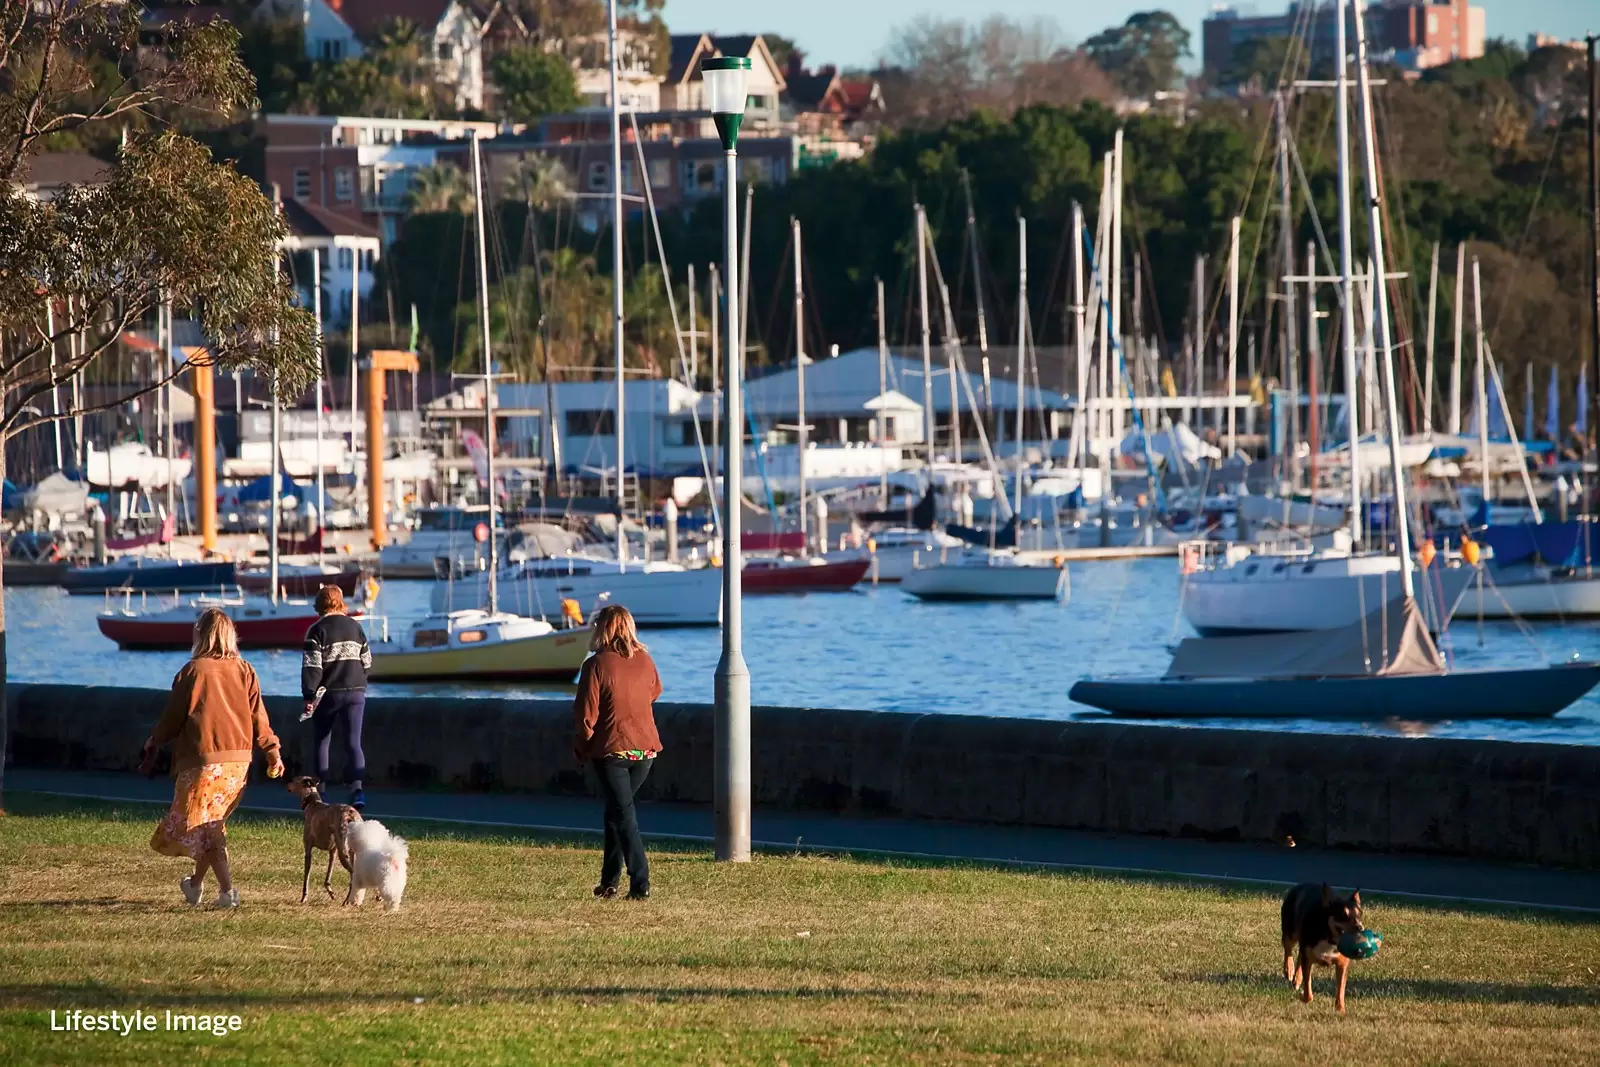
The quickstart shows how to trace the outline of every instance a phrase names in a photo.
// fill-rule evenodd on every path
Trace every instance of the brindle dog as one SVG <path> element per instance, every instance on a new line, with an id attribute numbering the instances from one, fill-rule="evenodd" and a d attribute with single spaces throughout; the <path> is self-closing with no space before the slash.
<path id="1" fill-rule="evenodd" d="M 319 782 L 311 776 L 300 776 L 287 783 L 287 790 L 301 799 L 304 816 L 304 873 L 301 903 L 305 904 L 309 891 L 311 867 L 314 849 L 330 853 L 323 887 L 331 900 L 337 898 L 331 886 L 331 870 L 336 857 L 347 872 L 352 871 L 352 851 L 349 839 L 349 827 L 362 821 L 362 815 L 354 808 L 345 804 L 327 804 L 321 800 Z M 345 903 L 351 902 L 348 893 Z"/>

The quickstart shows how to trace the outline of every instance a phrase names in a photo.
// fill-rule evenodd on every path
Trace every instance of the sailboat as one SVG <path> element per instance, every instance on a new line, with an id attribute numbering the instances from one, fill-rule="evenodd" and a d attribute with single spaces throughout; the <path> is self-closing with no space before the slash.
<path id="1" fill-rule="evenodd" d="M 546 679 L 572 681 L 588 653 L 590 629 L 581 627 L 558 630 L 546 620 L 500 611 L 498 581 L 500 538 L 485 537 L 489 554 L 486 607 L 433 613 L 413 623 L 403 635 L 391 636 L 385 627 L 371 644 L 372 662 L 368 677 L 378 681 L 462 678 L 485 680 Z M 475 133 L 471 141 L 481 342 L 483 351 L 485 437 L 485 487 L 491 516 L 497 507 L 498 489 L 495 473 L 495 406 L 486 255 L 484 190 L 480 143 Z"/>
<path id="2" fill-rule="evenodd" d="M 1194 565 L 1185 578 L 1182 601 L 1185 618 L 1201 635 L 1212 635 L 1335 629 L 1357 623 L 1403 588 L 1408 597 L 1414 591 L 1408 550 L 1395 555 L 1362 551 L 1365 530 L 1361 498 L 1365 451 L 1355 397 L 1358 374 L 1354 309 L 1357 289 L 1352 263 L 1352 211 L 1347 87 L 1348 75 L 1341 61 L 1336 113 L 1341 331 L 1349 440 L 1358 444 L 1341 457 L 1350 474 L 1349 539 L 1330 548 L 1276 544 L 1214 552 L 1195 544 Z M 1443 628 L 1478 572 L 1460 560 L 1440 557 L 1426 568 L 1418 603 L 1425 620 L 1435 631 Z M 1381 244 L 1374 241 L 1364 291 L 1366 296 L 1369 373 L 1378 358 L 1390 359 L 1387 287 L 1381 281 L 1385 270 Z M 1390 408 L 1386 441 L 1401 546 L 1408 544 L 1403 500 L 1407 465 L 1397 410 Z M 1363 100 L 1362 137 L 1369 188 L 1377 167 L 1368 101 Z M 1368 204 L 1369 230 L 1376 234 L 1380 223 Z M 1365 92 L 1367 75 L 1363 57 L 1360 75 Z M 1368 397 L 1372 396 L 1375 376 L 1368 379 Z"/>
<path id="3" fill-rule="evenodd" d="M 534 613 L 553 608 L 570 598 L 587 611 L 607 602 L 625 605 L 641 627 L 717 626 L 721 621 L 722 575 L 717 567 L 688 568 L 669 561 L 630 562 L 626 529 L 626 430 L 624 357 L 622 183 L 614 180 L 611 198 L 614 278 L 612 319 L 616 388 L 615 420 L 617 539 L 614 557 L 586 551 L 530 559 L 497 573 L 497 562 L 485 572 L 457 582 L 436 581 L 430 593 L 430 605 L 435 612 L 492 606 L 499 585 L 519 610 Z M 610 60 L 613 82 L 610 105 L 613 176 L 621 173 L 621 138 L 618 95 L 615 89 L 618 57 L 614 21 L 610 33 Z M 654 209 L 649 182 L 644 183 L 647 208 Z"/>
<path id="4" fill-rule="evenodd" d="M 1167 672 L 1159 678 L 1085 679 L 1068 693 L 1075 701 L 1125 716 L 1261 718 L 1295 717 L 1378 718 L 1397 716 L 1416 721 L 1471 718 L 1551 717 L 1600 684 L 1600 663 L 1571 663 L 1528 669 L 1451 670 L 1440 655 L 1416 602 L 1405 496 L 1406 486 L 1399 450 L 1399 424 L 1386 285 L 1376 285 L 1376 341 L 1383 365 L 1382 391 L 1389 430 L 1391 474 L 1394 478 L 1396 553 L 1403 593 L 1349 624 L 1316 632 L 1187 639 L 1179 645 Z M 1369 190 L 1379 189 L 1362 0 L 1354 0 L 1365 181 Z M 1339 140 L 1345 144 L 1346 70 L 1344 0 L 1338 0 Z M 1380 195 L 1368 198 L 1368 231 L 1375 264 L 1384 264 Z M 1341 184 L 1347 192 L 1346 160 L 1341 159 Z M 1348 227 L 1341 239 L 1348 249 Z"/>
<path id="5" fill-rule="evenodd" d="M 923 601 L 1059 600 L 1068 595 L 1068 577 L 1064 563 L 1029 562 L 1013 549 L 995 544 L 991 530 L 991 544 L 951 554 L 940 551 L 929 564 L 917 566 L 901 577 L 901 590 Z M 949 355 L 953 397 L 957 381 L 970 388 L 964 368 L 947 291 L 941 284 L 945 345 Z M 1004 483 L 981 420 L 977 424 L 981 450 L 1000 492 L 998 501 L 1008 513 L 1008 529 L 1014 531 L 1022 490 L 1020 471 L 1017 481 L 1017 506 L 1004 496 Z M 918 205 L 916 218 L 919 259 L 932 248 L 922 207 Z M 921 271 L 922 305 L 926 309 L 927 271 Z M 1025 222 L 1020 229 L 1024 263 L 1026 259 Z M 923 329 L 926 344 L 928 331 Z"/>

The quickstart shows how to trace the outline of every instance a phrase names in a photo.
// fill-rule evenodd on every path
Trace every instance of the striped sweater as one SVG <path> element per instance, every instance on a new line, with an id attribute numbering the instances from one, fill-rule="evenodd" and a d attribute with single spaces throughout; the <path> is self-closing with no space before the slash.
<path id="1" fill-rule="evenodd" d="M 302 695 L 307 702 L 312 701 L 319 687 L 332 692 L 365 689 L 367 682 L 366 673 L 372 661 L 367 638 L 359 623 L 344 614 L 330 614 L 322 617 L 310 627 L 305 637 L 302 670 Z"/>

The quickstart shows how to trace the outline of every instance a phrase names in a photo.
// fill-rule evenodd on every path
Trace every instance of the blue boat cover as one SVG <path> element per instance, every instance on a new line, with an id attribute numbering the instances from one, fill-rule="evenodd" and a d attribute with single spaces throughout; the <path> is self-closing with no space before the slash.
<path id="1" fill-rule="evenodd" d="M 947 533 L 969 544 L 984 546 L 991 544 L 991 530 L 987 527 L 971 527 L 947 522 L 945 529 Z M 1017 541 L 1017 519 L 1014 514 L 1006 524 L 993 532 L 993 545 L 998 548 L 1015 548 Z"/>
<path id="2" fill-rule="evenodd" d="M 272 475 L 265 475 L 241 487 L 238 492 L 236 499 L 242 503 L 251 502 L 271 501 Z M 280 497 L 298 495 L 298 488 L 295 482 L 280 471 L 278 475 L 279 483 Z"/>
<path id="3" fill-rule="evenodd" d="M 1585 526 L 1581 521 L 1487 526 L 1478 532 L 1478 537 L 1493 550 L 1493 562 L 1498 568 L 1531 560 L 1555 566 L 1570 566 L 1580 562 Z"/>

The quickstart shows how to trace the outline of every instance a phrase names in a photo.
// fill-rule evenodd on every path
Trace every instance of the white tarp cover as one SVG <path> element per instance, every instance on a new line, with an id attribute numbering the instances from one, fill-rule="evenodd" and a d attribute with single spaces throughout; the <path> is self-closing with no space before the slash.
<path id="1" fill-rule="evenodd" d="M 39 510 L 47 513 L 84 514 L 88 511 L 89 486 L 82 482 L 73 481 L 58 471 L 43 479 L 34 487 L 24 493 L 24 506 L 29 510 Z"/>
<path id="2" fill-rule="evenodd" d="M 1432 675 L 1444 673 L 1444 664 L 1414 600 L 1401 596 L 1354 623 L 1337 629 L 1292 633 L 1185 639 L 1176 649 L 1166 679 L 1199 678 L 1313 678 L 1394 675 Z"/>

